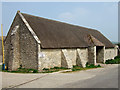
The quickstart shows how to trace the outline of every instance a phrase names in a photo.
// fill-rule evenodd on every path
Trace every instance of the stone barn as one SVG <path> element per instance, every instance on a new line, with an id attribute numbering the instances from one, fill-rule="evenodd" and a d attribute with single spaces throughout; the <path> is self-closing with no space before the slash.
<path id="1" fill-rule="evenodd" d="M 24 68 L 31 68 L 41 70 L 44 68 L 62 67 L 71 68 L 74 66 L 72 65 L 78 65 L 84 68 L 87 62 L 90 64 L 103 63 L 108 59 L 113 59 L 116 55 L 117 57 L 117 47 L 110 42 L 106 37 L 99 32 L 99 31 L 79 26 L 69 24 L 61 22 L 43 18 L 26 14 L 22 13 L 18 11 L 10 28 L 6 38 L 5 41 L 5 63 L 8 68 L 8 70 L 15 70 L 21 66 Z"/>

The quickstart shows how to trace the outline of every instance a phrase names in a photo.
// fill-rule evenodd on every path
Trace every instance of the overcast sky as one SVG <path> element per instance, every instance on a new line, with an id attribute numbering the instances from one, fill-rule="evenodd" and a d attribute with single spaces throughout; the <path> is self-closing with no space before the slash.
<path id="1" fill-rule="evenodd" d="M 99 30 L 102 33 L 110 40 L 113 41 L 118 41 L 118 3 L 116 2 L 34 2 L 36 3 L 30 2 L 22 2 L 24 3 L 16 2 L 3 2 L 2 5 L 2 20 L 4 32 L 4 35 L 6 35 L 14 18 L 17 11 L 18 10 L 19 10 L 24 13 L 31 14 L 33 15 L 42 17 L 47 18 L 64 22 L 77 25 L 82 26 Z"/>

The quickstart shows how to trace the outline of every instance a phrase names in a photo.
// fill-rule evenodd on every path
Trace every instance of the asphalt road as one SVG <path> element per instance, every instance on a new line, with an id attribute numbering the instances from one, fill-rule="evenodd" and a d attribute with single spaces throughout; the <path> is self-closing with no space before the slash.
<path id="1" fill-rule="evenodd" d="M 70 73 L 59 73 L 43 74 L 23 74 L 7 73 L 2 73 L 3 77 L 2 78 L 2 87 L 5 88 L 118 88 L 118 65 L 105 65 L 104 68 L 93 69 L 89 70 L 82 71 Z"/>
<path id="2" fill-rule="evenodd" d="M 60 86 L 61 87 L 66 88 L 70 88 L 68 87 L 73 88 L 118 88 L 118 68 L 116 67 L 112 68 L 110 68 L 107 72 L 106 70 L 104 71 L 98 72 L 98 74 L 96 74 L 96 76 L 89 79 L 84 80 L 80 80 L 76 82 L 70 83 Z"/>

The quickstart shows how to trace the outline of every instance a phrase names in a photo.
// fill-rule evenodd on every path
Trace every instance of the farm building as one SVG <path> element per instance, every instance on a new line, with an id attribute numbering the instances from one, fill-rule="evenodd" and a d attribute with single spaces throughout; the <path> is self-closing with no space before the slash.
<path id="1" fill-rule="evenodd" d="M 71 68 L 74 66 L 72 65 L 78 65 L 84 68 L 87 62 L 90 64 L 103 63 L 108 59 L 111 59 L 117 56 L 117 46 L 113 45 L 106 37 L 102 35 L 99 31 L 87 28 L 69 24 L 57 21 L 47 19 L 22 13 L 18 11 L 11 26 L 9 31 L 5 40 L 5 63 L 9 70 L 15 70 L 21 66 L 24 68 L 31 68 L 41 70 L 44 68 L 62 67 Z"/>

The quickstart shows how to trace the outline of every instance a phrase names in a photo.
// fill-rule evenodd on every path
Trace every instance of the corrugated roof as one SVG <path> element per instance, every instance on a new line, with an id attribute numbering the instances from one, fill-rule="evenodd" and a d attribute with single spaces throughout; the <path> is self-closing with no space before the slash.
<path id="1" fill-rule="evenodd" d="M 89 39 L 88 36 L 88 35 L 92 35 L 97 41 L 96 40 L 96 45 L 98 45 L 102 43 L 103 44 L 107 47 L 114 47 L 114 45 L 104 36 L 98 31 L 93 29 L 86 28 L 78 26 L 65 23 L 57 21 L 52 20 L 39 17 L 26 14 L 22 13 L 22 14 L 25 18 L 35 33 L 37 35 L 41 42 L 41 47 L 44 48 L 73 48 L 84 47 L 88 47 L 90 44 L 87 39 Z"/>

